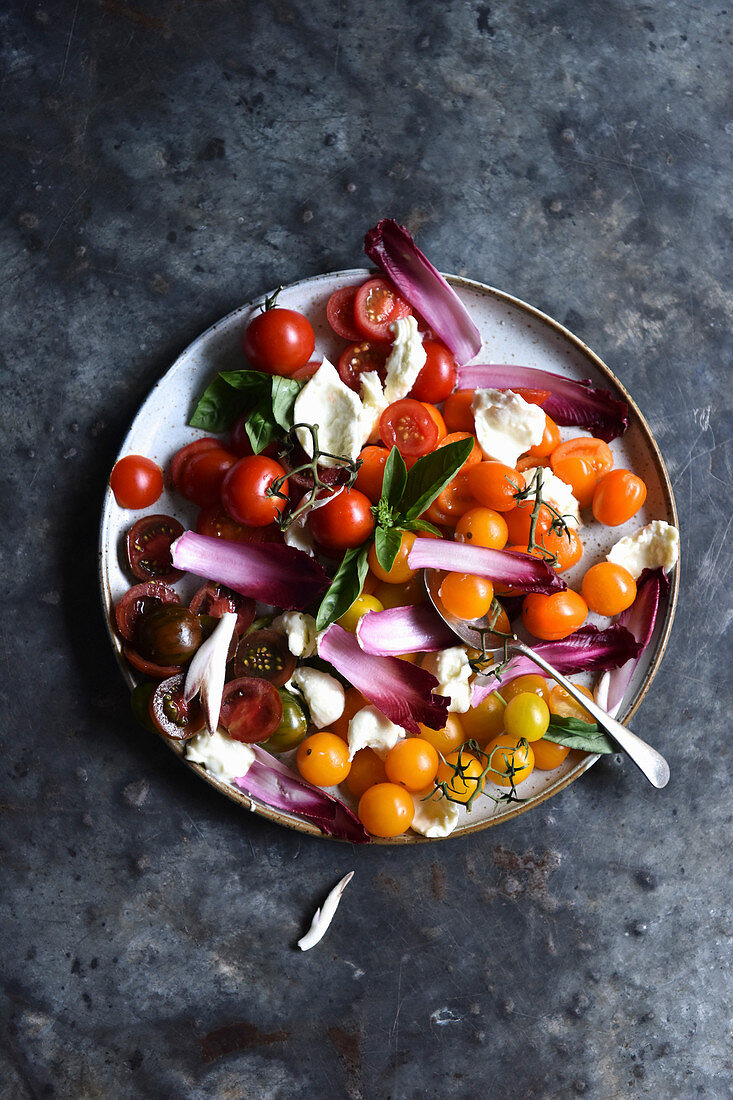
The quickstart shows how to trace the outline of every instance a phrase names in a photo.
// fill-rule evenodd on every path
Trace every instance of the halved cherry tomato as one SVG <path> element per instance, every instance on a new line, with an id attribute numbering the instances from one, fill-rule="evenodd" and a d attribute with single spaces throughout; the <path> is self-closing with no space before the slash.
<path id="1" fill-rule="evenodd" d="M 311 324 L 304 315 L 293 310 L 279 307 L 266 309 L 251 321 L 244 332 L 242 344 L 245 355 L 254 368 L 265 372 L 285 376 L 290 376 L 309 361 L 315 347 L 315 335 Z"/>
<path id="2" fill-rule="evenodd" d="M 238 523 L 254 527 L 264 527 L 272 523 L 284 510 L 287 504 L 288 482 L 284 482 L 280 491 L 284 496 L 268 495 L 267 491 L 275 480 L 285 476 L 284 468 L 273 460 L 260 455 L 240 459 L 228 471 L 222 483 L 221 494 L 222 503 L 228 514 Z"/>
<path id="3" fill-rule="evenodd" d="M 172 563 L 170 549 L 173 542 L 185 532 L 178 520 L 165 515 L 147 515 L 138 520 L 128 532 L 126 538 L 126 546 L 129 565 L 134 576 L 143 581 L 156 580 L 170 584 L 174 583 L 183 576 L 183 572 L 175 568 Z"/>
<path id="4" fill-rule="evenodd" d="M 557 445 L 550 457 L 552 469 L 560 476 L 555 466 L 556 462 L 571 456 L 582 458 L 591 463 L 599 477 L 613 468 L 614 462 L 612 451 L 606 442 L 595 437 L 575 437 Z"/>
<path id="5" fill-rule="evenodd" d="M 554 460 L 553 469 L 555 475 L 571 487 L 574 495 L 583 509 L 591 504 L 598 479 L 598 473 L 590 460 L 574 455 L 569 455 Z"/>
<path id="6" fill-rule="evenodd" d="M 446 399 L 443 410 L 443 415 L 449 432 L 461 431 L 473 434 L 474 430 L 474 415 L 471 408 L 475 390 L 458 390 L 450 394 Z"/>
<path id="7" fill-rule="evenodd" d="M 614 469 L 600 477 L 593 496 L 592 507 L 594 517 L 599 522 L 609 526 L 618 526 L 626 522 L 634 516 L 644 504 L 647 494 L 647 487 L 643 480 L 626 469 Z"/>
<path id="8" fill-rule="evenodd" d="M 536 638 L 552 641 L 567 637 L 580 627 L 587 617 L 588 607 L 582 596 L 570 589 L 560 592 L 556 592 L 546 595 L 534 593 L 525 596 L 522 612 L 522 619 L 525 627 Z"/>
<path id="9" fill-rule="evenodd" d="M 360 799 L 357 812 L 360 820 L 370 834 L 383 838 L 391 838 L 402 834 L 409 828 L 414 817 L 414 804 L 411 794 L 397 784 L 387 782 L 376 784 L 368 788 Z"/>
<path id="10" fill-rule="evenodd" d="M 265 740 L 275 732 L 282 722 L 283 706 L 280 695 L 271 682 L 253 677 L 245 677 L 225 683 L 220 714 L 220 723 L 234 740 L 252 744 Z"/>
<path id="11" fill-rule="evenodd" d="M 127 641 L 135 643 L 137 639 L 137 629 L 142 616 L 165 604 L 180 604 L 180 598 L 175 589 L 158 581 L 148 581 L 148 582 L 133 586 L 125 592 L 115 606 L 115 619 L 117 628 L 121 636 Z"/>
<path id="12" fill-rule="evenodd" d="M 337 335 L 351 342 L 359 342 L 362 338 L 362 334 L 356 326 L 354 318 L 354 304 L 358 287 L 342 287 L 334 292 L 329 298 L 326 309 L 328 322 Z"/>
<path id="13" fill-rule="evenodd" d="M 275 523 L 262 527 L 250 527 L 237 523 L 220 505 L 200 510 L 197 518 L 196 529 L 199 534 L 243 543 L 281 542 L 283 537 L 282 532 Z"/>
<path id="14" fill-rule="evenodd" d="M 160 665 L 146 659 L 131 645 L 123 644 L 123 655 L 132 667 L 143 675 L 155 680 L 161 681 L 181 673 L 181 665 Z"/>
<path id="15" fill-rule="evenodd" d="M 450 572 L 442 580 L 439 591 L 440 600 L 446 612 L 461 620 L 468 621 L 481 618 L 489 612 L 493 598 L 494 589 L 491 581 L 483 577 L 464 573 Z"/>
<path id="16" fill-rule="evenodd" d="M 212 581 L 207 581 L 193 596 L 189 604 L 190 609 L 197 615 L 208 616 L 214 619 L 220 619 L 224 613 L 236 613 L 237 619 L 235 626 L 235 634 L 240 635 L 248 630 L 255 618 L 256 606 L 255 601 L 222 585 Z"/>
<path id="17" fill-rule="evenodd" d="M 346 348 L 340 357 L 337 368 L 341 380 L 354 391 L 358 393 L 360 389 L 360 375 L 367 372 L 376 371 L 383 384 L 386 376 L 385 363 L 390 353 L 391 347 L 388 343 L 380 343 L 369 341 L 361 341 Z"/>
<path id="18" fill-rule="evenodd" d="M 510 512 L 516 505 L 515 494 L 526 487 L 526 481 L 523 474 L 500 462 L 487 461 L 470 468 L 468 472 L 468 483 L 471 491 L 478 502 L 501 513 Z"/>
<path id="19" fill-rule="evenodd" d="M 384 469 L 389 453 L 383 446 L 367 446 L 361 451 L 359 458 L 361 462 L 354 485 L 356 489 L 365 495 L 373 504 L 377 504 L 381 497 L 384 473 Z"/>
<path id="20" fill-rule="evenodd" d="M 181 470 L 176 488 L 183 497 L 200 507 L 212 506 L 219 503 L 222 484 L 227 473 L 238 460 L 236 454 L 220 446 L 215 448 L 208 448 L 190 457 Z"/>
<path id="21" fill-rule="evenodd" d="M 348 745 L 336 735 L 322 730 L 306 738 L 300 745 L 297 752 L 296 761 L 299 772 L 305 780 L 319 787 L 332 787 L 345 780 L 348 776 L 351 768 Z"/>
<path id="22" fill-rule="evenodd" d="M 526 453 L 529 457 L 545 457 L 550 455 L 561 442 L 561 436 L 559 427 L 549 415 L 545 413 L 546 422 L 542 440 L 537 444 L 531 447 Z"/>
<path id="23" fill-rule="evenodd" d="M 621 565 L 607 561 L 596 563 L 584 575 L 581 589 L 583 597 L 592 611 L 605 616 L 614 616 L 629 608 L 636 598 L 637 585 L 631 573 Z"/>
<path id="24" fill-rule="evenodd" d="M 513 512 L 502 514 L 492 509 L 481 506 L 470 509 L 463 514 L 456 525 L 455 532 L 455 541 L 467 543 L 486 548 L 503 549 L 508 541 L 508 528 L 507 519 Z"/>
<path id="25" fill-rule="evenodd" d="M 326 504 L 309 514 L 308 525 L 320 547 L 326 551 L 335 553 L 359 546 L 371 535 L 375 525 L 371 502 L 368 497 L 357 489 L 353 488 L 338 493 Z"/>
<path id="26" fill-rule="evenodd" d="M 128 509 L 138 509 L 148 507 L 155 503 L 163 492 L 163 474 L 159 466 L 148 457 L 137 455 L 127 455 L 116 463 L 110 476 L 110 487 L 119 506 Z"/>
<path id="27" fill-rule="evenodd" d="M 367 340 L 388 341 L 392 336 L 390 325 L 399 318 L 407 317 L 411 312 L 410 306 L 398 293 L 392 284 L 383 278 L 372 278 L 356 290 L 353 309 L 355 326 Z"/>
<path id="28" fill-rule="evenodd" d="M 276 687 L 282 687 L 291 677 L 298 661 L 290 651 L 285 635 L 273 629 L 266 628 L 244 635 L 239 642 L 231 665 L 232 674 L 236 679 L 251 677 L 267 680 Z"/>
<path id="29" fill-rule="evenodd" d="M 439 446 L 440 442 L 447 437 L 447 429 L 441 413 L 434 405 L 428 402 L 421 401 L 421 403 L 435 423 L 438 430 L 438 442 L 436 446 Z"/>
<path id="30" fill-rule="evenodd" d="M 549 700 L 549 709 L 552 714 L 564 717 L 572 717 L 591 724 L 596 720 L 587 709 L 580 703 L 560 684 L 555 684 L 552 689 Z M 573 683 L 574 687 L 589 699 L 593 701 L 593 693 L 584 685 Z"/>
<path id="31" fill-rule="evenodd" d="M 389 405 L 380 418 L 379 427 L 381 438 L 387 447 L 397 446 L 402 456 L 423 456 L 433 450 L 438 440 L 438 425 L 420 402 L 409 398 L 404 398 Z"/>
<path id="32" fill-rule="evenodd" d="M 155 689 L 150 699 L 149 711 L 153 724 L 159 731 L 172 740 L 183 741 L 187 740 L 203 729 L 204 719 L 201 706 L 198 700 L 185 701 L 183 693 L 185 678 L 183 674 L 176 674 L 162 681 Z"/>
<path id="33" fill-rule="evenodd" d="M 433 340 L 425 339 L 423 345 L 427 358 L 408 396 L 418 400 L 430 402 L 435 404 L 445 401 L 453 391 L 457 377 L 457 365 L 455 359 L 445 346 Z"/>
<path id="34" fill-rule="evenodd" d="M 525 455 L 520 457 L 517 461 L 515 467 L 518 471 L 523 472 L 530 469 L 534 469 L 540 467 L 548 468 L 550 465 L 549 457 Z"/>
<path id="35" fill-rule="evenodd" d="M 448 434 L 441 438 L 436 446 L 436 450 L 449 445 L 451 443 L 467 439 L 473 439 L 473 447 L 468 457 L 460 469 L 465 470 L 469 467 L 477 464 L 483 460 L 483 454 L 477 440 L 470 432 L 460 431 L 456 431 Z"/>

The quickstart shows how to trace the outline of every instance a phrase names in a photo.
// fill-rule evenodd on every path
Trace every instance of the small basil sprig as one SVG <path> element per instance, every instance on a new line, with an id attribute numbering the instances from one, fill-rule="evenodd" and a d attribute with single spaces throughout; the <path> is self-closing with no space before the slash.
<path id="1" fill-rule="evenodd" d="M 316 618 L 316 629 L 320 632 L 343 615 L 360 595 L 367 575 L 369 543 L 367 542 L 358 547 L 347 550 L 336 574 L 320 605 Z"/>
<path id="2" fill-rule="evenodd" d="M 552 715 L 549 727 L 543 738 L 554 743 L 585 752 L 604 754 L 616 753 L 620 750 L 607 735 L 601 731 L 596 723 L 587 723 L 576 718 Z"/>
<path id="3" fill-rule="evenodd" d="M 255 454 L 259 454 L 270 442 L 283 436 L 293 425 L 293 407 L 302 384 L 292 379 L 251 370 L 220 372 L 201 396 L 189 420 L 189 425 L 211 432 L 222 432 L 230 430 L 237 418 L 245 412 L 249 413 L 245 428 Z"/>
<path id="4" fill-rule="evenodd" d="M 385 465 L 382 494 L 379 502 L 374 510 L 377 522 L 375 533 L 375 552 L 380 565 L 386 571 L 391 570 L 400 547 L 403 531 L 439 533 L 435 527 L 420 518 L 423 513 L 456 475 L 470 455 L 474 440 L 467 439 L 453 442 L 418 459 L 409 471 L 397 448 L 393 447 Z"/>

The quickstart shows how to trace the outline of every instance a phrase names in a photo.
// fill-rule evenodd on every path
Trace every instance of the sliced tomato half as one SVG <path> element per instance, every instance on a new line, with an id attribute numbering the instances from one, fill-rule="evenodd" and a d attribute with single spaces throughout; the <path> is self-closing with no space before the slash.
<path id="1" fill-rule="evenodd" d="M 244 635 L 239 643 L 232 665 L 232 674 L 235 678 L 252 677 L 266 679 L 276 687 L 282 687 L 290 678 L 296 667 L 296 657 L 290 652 L 285 635 L 275 630 L 267 628 Z"/>
<path id="2" fill-rule="evenodd" d="M 127 555 L 130 569 L 134 576 L 143 581 L 155 580 L 171 584 L 183 577 L 183 572 L 175 568 L 172 563 L 170 550 L 171 544 L 185 532 L 183 526 L 174 518 L 162 514 L 144 516 L 135 523 L 129 531 L 126 538 Z"/>
<path id="3" fill-rule="evenodd" d="M 220 716 L 220 722 L 234 740 L 252 744 L 265 740 L 275 732 L 282 722 L 283 710 L 282 700 L 277 690 L 269 681 L 254 677 L 244 677 L 225 683 Z"/>
<path id="4" fill-rule="evenodd" d="M 125 641 L 136 642 L 138 624 L 142 615 L 165 604 L 180 604 L 180 597 L 173 588 L 159 581 L 149 581 L 145 583 L 133 586 L 124 594 L 115 606 L 115 619 L 118 631 Z"/>
<path id="5" fill-rule="evenodd" d="M 358 287 L 344 287 L 335 291 L 328 300 L 327 307 L 327 318 L 331 327 L 337 335 L 350 342 L 359 342 L 362 338 L 362 333 L 356 326 L 354 318 L 354 304 Z"/>
<path id="6" fill-rule="evenodd" d="M 220 620 L 225 612 L 237 613 L 237 621 L 235 627 L 235 633 L 241 635 L 250 627 L 255 617 L 256 606 L 255 601 L 215 582 L 207 581 L 194 595 L 189 604 L 190 610 L 196 614 Z"/>
<path id="7" fill-rule="evenodd" d="M 376 370 L 383 385 L 386 377 L 385 364 L 391 350 L 390 344 L 367 341 L 363 341 L 347 347 L 340 357 L 337 369 L 342 381 L 354 391 L 359 392 L 361 374 Z"/>
<path id="8" fill-rule="evenodd" d="M 383 341 L 390 340 L 392 336 L 390 326 L 395 321 L 410 315 L 411 307 L 398 293 L 395 287 L 388 280 L 381 278 L 373 278 L 364 283 L 356 292 L 353 309 L 356 328 L 369 340 Z"/>
<path id="9" fill-rule="evenodd" d="M 123 654 L 127 661 L 137 671 L 153 680 L 162 680 L 181 673 L 181 665 L 159 665 L 145 658 L 133 646 L 125 644 L 123 648 Z"/>
<path id="10" fill-rule="evenodd" d="M 183 695 L 185 676 L 178 673 L 162 681 L 155 690 L 150 701 L 150 714 L 155 727 L 171 740 L 184 741 L 189 739 L 204 728 L 204 716 L 198 699 L 185 702 Z"/>

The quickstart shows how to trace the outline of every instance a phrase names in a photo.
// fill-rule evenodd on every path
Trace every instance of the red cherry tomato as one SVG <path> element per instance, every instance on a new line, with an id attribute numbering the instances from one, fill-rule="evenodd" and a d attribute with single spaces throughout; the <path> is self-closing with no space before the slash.
<path id="1" fill-rule="evenodd" d="M 220 722 L 234 740 L 249 743 L 256 743 L 267 739 L 280 725 L 283 713 L 282 700 L 276 688 L 266 680 L 253 677 L 245 677 L 231 681 L 225 685 L 220 714 Z"/>
<path id="2" fill-rule="evenodd" d="M 408 316 L 411 312 L 410 306 L 399 295 L 393 285 L 383 278 L 374 278 L 362 285 L 356 292 L 353 309 L 355 325 L 362 335 L 370 340 L 387 341 L 391 339 L 390 325 L 398 319 Z"/>
<path id="3" fill-rule="evenodd" d="M 253 527 L 265 527 L 274 522 L 277 516 L 284 511 L 287 501 L 288 486 L 287 479 L 283 484 L 281 490 L 285 497 L 268 495 L 267 491 L 275 480 L 285 476 L 284 468 L 273 460 L 261 455 L 241 458 L 227 473 L 222 484 L 221 494 L 222 504 L 229 515 L 238 523 Z"/>
<path id="4" fill-rule="evenodd" d="M 191 456 L 181 469 L 176 488 L 183 497 L 200 507 L 210 506 L 219 503 L 221 487 L 226 473 L 237 461 L 236 455 L 220 446 L 203 450 Z"/>
<path id="5" fill-rule="evenodd" d="M 197 533 L 236 542 L 245 543 L 278 542 L 282 541 L 282 533 L 275 523 L 262 527 L 250 527 L 237 523 L 220 505 L 202 509 L 198 515 L 196 525 Z"/>
<path id="6" fill-rule="evenodd" d="M 163 475 L 160 467 L 149 458 L 138 455 L 126 455 L 115 464 L 110 477 L 110 486 L 119 506 L 128 509 L 138 509 L 148 507 L 155 503 L 163 493 Z"/>
<path id="7" fill-rule="evenodd" d="M 588 615 L 588 606 L 581 595 L 571 590 L 567 590 L 546 595 L 533 593 L 526 596 L 523 603 L 522 616 L 524 626 L 534 637 L 544 640 L 552 641 L 564 638 L 571 634 L 582 625 Z"/>
<path id="8" fill-rule="evenodd" d="M 245 355 L 254 368 L 268 373 L 289 376 L 307 364 L 315 348 L 315 338 L 313 329 L 307 318 L 298 312 L 288 309 L 275 307 L 266 310 L 255 317 L 244 332 L 243 347 Z"/>
<path id="9" fill-rule="evenodd" d="M 433 403 L 439 403 L 445 401 L 453 391 L 457 378 L 457 365 L 454 357 L 444 346 L 436 341 L 426 339 L 422 342 L 427 355 L 426 361 L 416 379 L 409 396 L 418 400 Z"/>
<path id="10" fill-rule="evenodd" d="M 381 416 L 379 426 L 381 438 L 390 450 L 395 445 L 403 456 L 413 457 L 425 455 L 434 449 L 438 441 L 439 430 L 435 421 L 420 402 L 410 398 L 405 398 L 391 404 Z"/>
<path id="11" fill-rule="evenodd" d="M 592 504 L 593 515 L 598 522 L 610 526 L 619 526 L 633 517 L 644 504 L 647 494 L 647 487 L 643 480 L 626 469 L 613 469 L 599 478 L 593 497 Z"/>
<path id="12" fill-rule="evenodd" d="M 171 478 L 178 492 L 184 468 L 194 456 L 209 450 L 222 448 L 221 440 L 213 437 L 202 437 L 191 442 L 180 449 L 174 454 L 171 463 Z"/>
<path id="13" fill-rule="evenodd" d="M 327 319 L 332 328 L 337 335 L 351 342 L 359 342 L 362 338 L 362 333 L 356 326 L 354 318 L 354 303 L 358 287 L 344 287 L 335 291 L 330 297 L 327 304 Z"/>
<path id="14" fill-rule="evenodd" d="M 134 576 L 143 581 L 156 580 L 171 584 L 183 577 L 183 572 L 174 567 L 171 560 L 170 548 L 173 542 L 184 533 L 184 529 L 178 520 L 165 515 L 146 515 L 136 522 L 127 534 L 126 543 L 129 566 Z"/>
<path id="15" fill-rule="evenodd" d="M 327 551 L 338 552 L 361 545 L 371 534 L 374 528 L 375 522 L 371 509 L 371 500 L 364 494 L 355 488 L 341 492 L 325 505 L 311 513 L 308 524 L 319 546 Z"/>
<path id="16" fill-rule="evenodd" d="M 449 433 L 461 432 L 474 433 L 475 424 L 473 412 L 471 408 L 475 390 L 458 390 L 450 394 L 446 399 L 443 411 L 445 422 Z"/>
<path id="17" fill-rule="evenodd" d="M 381 498 L 384 470 L 389 453 L 383 446 L 366 446 L 360 454 L 361 464 L 355 482 L 355 488 L 366 495 L 373 504 L 377 504 Z"/>
<path id="18" fill-rule="evenodd" d="M 337 369 L 342 381 L 354 391 L 359 393 L 360 385 L 360 374 L 376 370 L 383 384 L 386 376 L 385 369 L 386 360 L 390 352 L 390 345 L 385 343 L 378 343 L 367 341 L 363 341 L 359 343 L 350 345 L 340 356 Z"/>

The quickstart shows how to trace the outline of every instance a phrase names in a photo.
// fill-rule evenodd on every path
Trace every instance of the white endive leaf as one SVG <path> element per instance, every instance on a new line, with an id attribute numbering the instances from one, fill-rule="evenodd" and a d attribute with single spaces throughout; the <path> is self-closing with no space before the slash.
<path id="1" fill-rule="evenodd" d="M 309 930 L 298 942 L 298 946 L 303 952 L 315 946 L 322 939 L 329 927 L 334 916 L 344 890 L 355 873 L 351 871 L 341 879 L 339 883 L 331 890 L 322 907 L 316 910 Z"/>
<path id="2" fill-rule="evenodd" d="M 225 678 L 227 657 L 237 618 L 236 612 L 225 612 L 213 632 L 199 648 L 190 663 L 184 686 L 184 699 L 189 702 L 199 691 L 208 729 L 212 734 L 218 727 Z"/>

